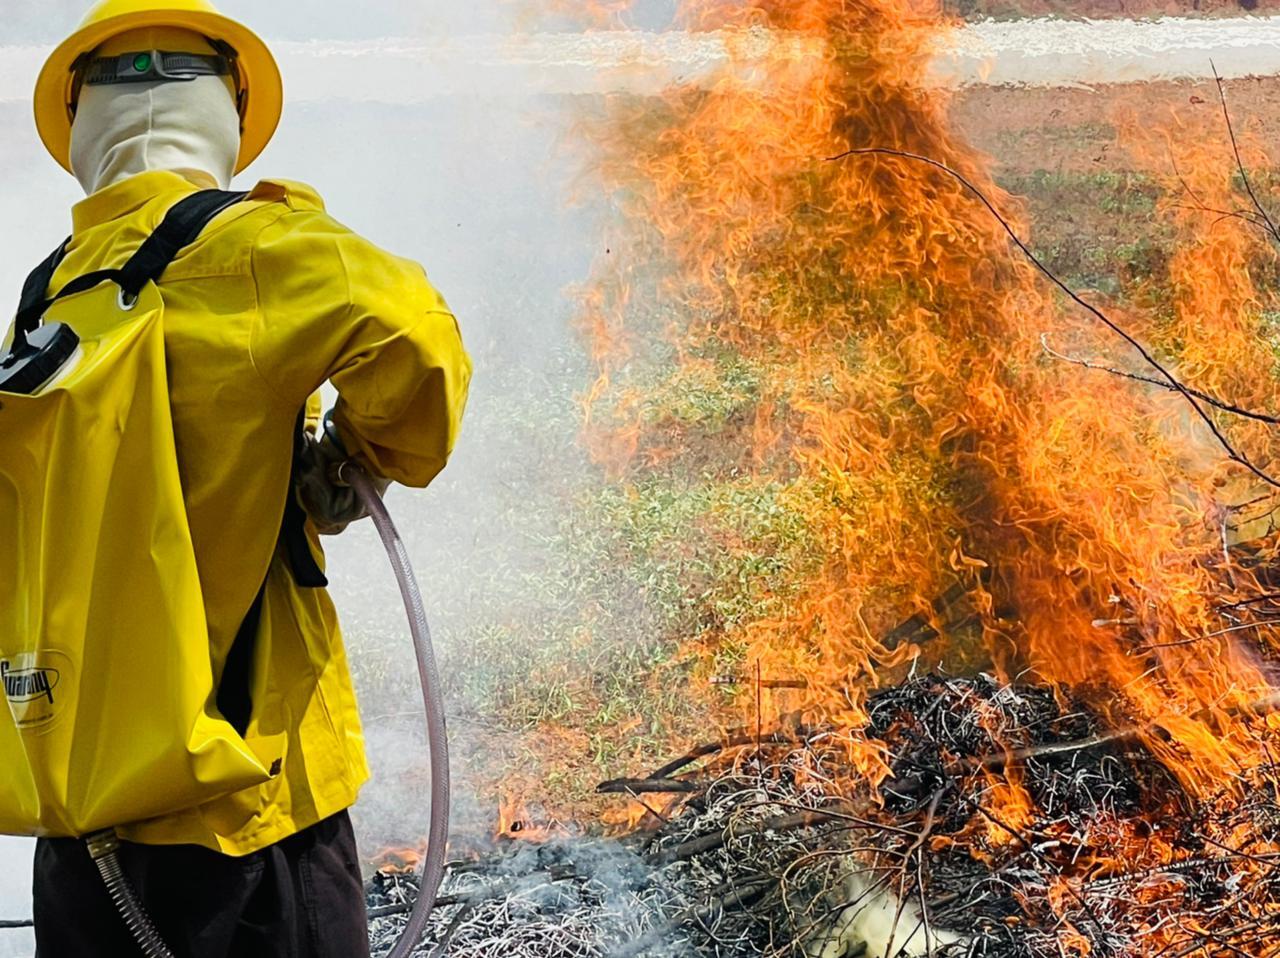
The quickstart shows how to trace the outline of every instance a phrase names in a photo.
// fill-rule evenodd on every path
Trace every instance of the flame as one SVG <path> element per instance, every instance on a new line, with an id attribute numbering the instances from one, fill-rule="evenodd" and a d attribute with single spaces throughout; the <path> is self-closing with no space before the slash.
<path id="1" fill-rule="evenodd" d="M 373 863 L 376 871 L 388 875 L 411 875 L 417 873 L 422 863 L 423 853 L 420 849 L 405 847 L 400 848 L 384 848 L 374 856 Z"/>
<path id="2" fill-rule="evenodd" d="M 642 829 L 651 829 L 659 826 L 676 815 L 688 797 L 677 794 L 663 795 L 649 795 L 607 808 L 599 818 L 606 835 L 617 836 L 633 834 Z"/>
<path id="3" fill-rule="evenodd" d="M 553 820 L 540 820 L 523 800 L 513 795 L 507 795 L 500 800 L 495 831 L 495 838 L 537 844 L 541 844 L 556 838 L 569 834 L 560 822 Z"/>
<path id="4" fill-rule="evenodd" d="M 583 298 L 583 327 L 598 373 L 586 399 L 589 438 L 596 458 L 624 482 L 689 463 L 783 486 L 783 507 L 802 517 L 820 561 L 797 575 L 783 614 L 729 626 L 720 638 L 740 645 L 769 674 L 798 676 L 808 691 L 807 717 L 849 730 L 864 726 L 864 693 L 923 652 L 918 643 L 885 641 L 897 623 L 916 615 L 944 634 L 927 651 L 932 658 L 983 653 L 1003 678 L 1030 677 L 1084 695 L 1113 725 L 1132 728 L 1194 797 L 1213 795 L 1265 761 L 1263 725 L 1242 720 L 1273 696 L 1270 666 L 1278 636 L 1262 610 L 1265 545 L 1237 549 L 1267 524 L 1270 488 L 1228 456 L 1178 392 L 1062 361 L 1061 354 L 1110 357 L 1114 366 L 1159 377 L 1089 314 L 1062 303 L 960 182 L 909 158 L 880 155 L 828 160 L 853 148 L 880 147 L 923 154 L 961 173 L 1027 234 L 1020 204 L 994 183 L 987 160 L 954 134 L 948 120 L 948 95 L 923 83 L 929 58 L 953 25 L 928 0 L 683 0 L 683 26 L 739 38 L 743 50 L 761 29 L 798 38 L 825 52 L 815 60 L 732 66 L 715 83 L 672 87 L 659 102 L 618 95 L 586 126 L 600 182 L 631 225 Z M 1250 408 L 1275 409 L 1277 379 L 1251 269 L 1266 256 L 1263 241 L 1235 222 L 1212 224 L 1213 213 L 1167 204 L 1180 243 L 1170 266 L 1169 308 L 1116 315 L 1192 387 Z M 662 369 L 672 391 L 705 375 L 727 354 L 748 365 L 758 383 L 739 438 L 751 453 L 681 417 L 645 370 Z M 1239 202 L 1232 153 L 1196 130 L 1170 126 L 1131 147 L 1180 146 L 1179 168 L 1210 211 Z M 1237 449 L 1265 467 L 1275 456 L 1275 428 L 1209 411 L 1216 426 Z M 878 743 L 863 741 L 849 755 L 859 774 L 879 781 L 888 771 Z M 1031 800 L 1006 781 L 992 800 L 1018 820 Z M 970 613 L 948 626 L 934 600 L 958 588 Z"/>

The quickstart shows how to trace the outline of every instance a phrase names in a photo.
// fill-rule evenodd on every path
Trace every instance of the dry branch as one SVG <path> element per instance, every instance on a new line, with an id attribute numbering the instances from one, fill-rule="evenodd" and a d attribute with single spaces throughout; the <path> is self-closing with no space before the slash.
<path id="1" fill-rule="evenodd" d="M 658 794 L 695 793 L 701 790 L 701 786 L 694 782 L 667 778 L 634 779 L 622 778 L 604 782 L 597 786 L 596 792 L 600 794 Z"/>

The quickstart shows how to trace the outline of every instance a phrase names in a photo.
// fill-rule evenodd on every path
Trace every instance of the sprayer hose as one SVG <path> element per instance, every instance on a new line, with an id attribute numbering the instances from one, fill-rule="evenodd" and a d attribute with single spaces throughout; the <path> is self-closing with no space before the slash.
<path id="1" fill-rule="evenodd" d="M 444 875 L 450 811 L 450 778 L 446 721 L 440 692 L 441 684 L 422 596 L 403 542 L 374 484 L 357 465 L 346 463 L 341 478 L 352 486 L 371 516 L 390 558 L 409 616 L 422 687 L 431 769 L 431 793 L 428 843 L 418 897 L 408 923 L 387 958 L 409 958 L 421 941 Z M 106 831 L 84 839 L 112 899 L 146 958 L 175 958 L 152 923 L 122 867 L 118 856 L 120 843 L 114 831 Z"/>
<path id="2" fill-rule="evenodd" d="M 441 692 L 441 683 L 423 600 L 406 548 L 376 488 L 366 473 L 353 463 L 343 465 L 341 478 L 352 486 L 372 518 L 393 566 L 409 618 L 416 654 L 425 710 L 431 774 L 430 819 L 427 848 L 418 896 L 406 927 L 386 958 L 409 958 L 421 942 L 444 876 L 450 813 L 450 775 L 446 720 Z"/>
<path id="3" fill-rule="evenodd" d="M 92 835 L 85 839 L 86 844 L 111 898 L 125 922 L 133 938 L 147 958 L 175 958 L 174 954 L 166 945 L 145 910 L 132 884 L 124 872 L 119 859 L 119 840 L 113 830 Z"/>

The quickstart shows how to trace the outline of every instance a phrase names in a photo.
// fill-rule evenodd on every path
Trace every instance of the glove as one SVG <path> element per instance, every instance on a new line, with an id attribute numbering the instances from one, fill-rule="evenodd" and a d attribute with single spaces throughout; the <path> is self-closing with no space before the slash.
<path id="1" fill-rule="evenodd" d="M 321 535 L 332 536 L 342 533 L 350 523 L 368 517 L 368 512 L 353 488 L 339 480 L 339 467 L 351 458 L 334 438 L 327 432 L 319 441 L 308 434 L 296 477 L 296 492 L 299 502 Z M 371 475 L 371 479 L 380 495 L 392 484 L 390 480 Z"/>

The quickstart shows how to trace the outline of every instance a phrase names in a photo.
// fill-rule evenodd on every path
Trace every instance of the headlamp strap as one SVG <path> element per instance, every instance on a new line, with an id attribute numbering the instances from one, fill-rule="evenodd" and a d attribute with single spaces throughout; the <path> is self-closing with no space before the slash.
<path id="1" fill-rule="evenodd" d="M 117 56 L 94 58 L 88 62 L 83 82 L 90 86 L 163 81 L 190 81 L 202 76 L 229 76 L 233 74 L 233 68 L 229 58 L 222 54 L 199 54 L 156 51 L 141 51 Z"/>

